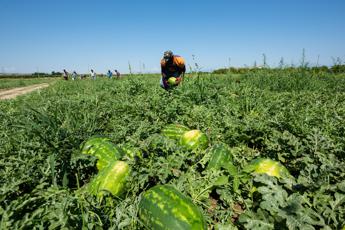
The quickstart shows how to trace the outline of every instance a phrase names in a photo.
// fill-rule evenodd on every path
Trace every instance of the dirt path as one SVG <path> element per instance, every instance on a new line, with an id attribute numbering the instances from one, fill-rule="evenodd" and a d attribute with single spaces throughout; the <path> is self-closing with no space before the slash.
<path id="1" fill-rule="evenodd" d="M 6 90 L 4 90 L 0 91 L 0 100 L 7 99 L 11 99 L 16 97 L 17 96 L 25 94 L 36 90 L 48 87 L 50 85 L 47 83 L 43 83 L 41 84 L 37 84 L 24 87 L 20 87 L 12 89 Z"/>

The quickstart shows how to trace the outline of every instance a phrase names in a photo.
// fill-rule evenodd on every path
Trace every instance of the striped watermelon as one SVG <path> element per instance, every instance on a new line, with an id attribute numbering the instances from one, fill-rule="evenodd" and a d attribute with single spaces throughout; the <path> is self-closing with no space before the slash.
<path id="1" fill-rule="evenodd" d="M 279 178 L 284 177 L 289 177 L 290 175 L 289 171 L 280 163 L 276 161 L 270 159 L 262 158 L 257 158 L 259 159 L 255 159 L 248 164 L 248 165 L 244 167 L 243 171 L 246 172 L 250 173 L 265 174 Z"/>
<path id="2" fill-rule="evenodd" d="M 97 157 L 97 169 L 100 170 L 106 167 L 109 163 L 119 159 L 124 155 L 124 153 L 122 149 L 116 146 L 111 142 L 110 143 L 110 139 L 102 137 L 93 137 L 84 142 L 81 146 L 81 150 L 82 154 L 86 154 L 91 155 Z"/>
<path id="3" fill-rule="evenodd" d="M 170 124 L 166 126 L 162 131 L 163 136 L 167 137 L 172 139 L 179 140 L 181 137 L 185 132 L 190 130 L 189 128 L 183 125 L 177 124 Z"/>
<path id="4" fill-rule="evenodd" d="M 211 157 L 208 164 L 207 169 L 217 169 L 217 170 L 223 167 L 223 168 L 227 168 L 227 165 L 232 164 L 232 162 L 233 158 L 228 146 L 226 144 L 222 143 L 218 144 L 217 144 L 211 147 L 209 151 L 210 151 Z"/>
<path id="5" fill-rule="evenodd" d="M 142 159 L 143 157 L 143 155 L 141 151 L 137 148 L 131 146 L 125 145 L 126 146 L 121 146 L 121 148 L 125 154 L 125 155 L 129 157 L 127 158 L 133 159 L 137 158 Z"/>
<path id="6" fill-rule="evenodd" d="M 98 145 L 103 142 L 110 142 L 110 139 L 106 137 L 94 136 L 96 137 L 92 137 L 82 143 L 81 148 L 83 154 L 88 154 L 93 155 L 93 153 L 95 149 L 94 147 Z"/>
<path id="7" fill-rule="evenodd" d="M 209 143 L 206 134 L 203 133 L 199 130 L 191 130 L 186 132 L 181 136 L 180 140 L 180 144 L 190 150 L 194 150 L 199 149 L 203 150 L 207 148 Z"/>
<path id="8" fill-rule="evenodd" d="M 126 179 L 129 173 L 129 166 L 126 162 L 122 161 L 114 161 L 98 173 L 91 181 L 87 186 L 87 191 L 94 195 L 101 197 L 104 193 L 104 191 L 110 192 L 112 195 L 117 196 L 121 195 L 124 189 L 125 185 Z"/>
<path id="9" fill-rule="evenodd" d="M 147 228 L 148 229 L 163 230 L 202 230 L 206 229 L 206 224 L 203 216 L 198 207 L 194 204 L 190 198 L 185 196 L 173 187 L 168 185 L 157 185 L 144 193 L 139 204 L 139 217 Z"/>

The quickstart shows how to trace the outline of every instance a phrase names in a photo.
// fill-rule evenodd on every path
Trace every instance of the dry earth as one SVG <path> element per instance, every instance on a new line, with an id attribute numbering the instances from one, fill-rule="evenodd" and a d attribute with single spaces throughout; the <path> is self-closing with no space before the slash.
<path id="1" fill-rule="evenodd" d="M 7 99 L 12 99 L 16 97 L 17 96 L 25 94 L 36 90 L 48 87 L 50 85 L 47 83 L 43 83 L 41 84 L 37 84 L 24 87 L 20 87 L 12 89 L 6 90 L 4 90 L 0 91 L 0 100 Z"/>

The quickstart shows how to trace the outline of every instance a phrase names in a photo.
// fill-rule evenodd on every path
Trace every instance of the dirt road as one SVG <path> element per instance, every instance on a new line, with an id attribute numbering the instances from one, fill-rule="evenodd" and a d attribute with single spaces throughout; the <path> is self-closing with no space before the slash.
<path id="1" fill-rule="evenodd" d="M 24 87 L 20 87 L 12 89 L 6 90 L 4 90 L 0 91 L 0 100 L 7 99 L 11 99 L 16 97 L 17 96 L 25 94 L 36 90 L 48 87 L 50 85 L 47 83 L 43 83 L 41 84 L 37 84 Z"/>

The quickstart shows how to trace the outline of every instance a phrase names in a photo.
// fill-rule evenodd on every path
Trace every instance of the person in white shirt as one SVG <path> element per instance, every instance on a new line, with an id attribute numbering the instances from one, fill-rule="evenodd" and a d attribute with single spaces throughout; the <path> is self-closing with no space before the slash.
<path id="1" fill-rule="evenodd" d="M 77 79 L 77 75 L 76 71 L 73 71 L 72 76 L 72 80 L 76 80 Z"/>
<path id="2" fill-rule="evenodd" d="M 92 68 L 90 74 L 91 74 L 91 78 L 92 80 L 96 80 L 96 74 Z"/>

